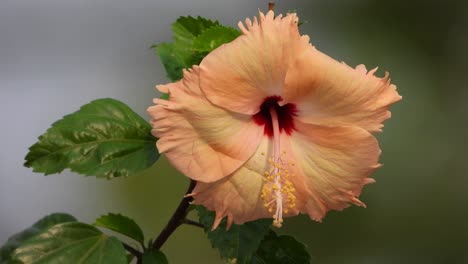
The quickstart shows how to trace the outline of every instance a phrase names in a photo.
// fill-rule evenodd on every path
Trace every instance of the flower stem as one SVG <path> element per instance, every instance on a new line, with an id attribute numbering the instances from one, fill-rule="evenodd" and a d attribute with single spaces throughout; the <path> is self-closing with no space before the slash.
<path id="1" fill-rule="evenodd" d="M 122 244 L 126 251 L 127 251 L 131 254 L 137 258 L 137 262 L 139 263 L 141 262 L 142 254 L 140 251 L 127 244 L 122 242 Z"/>
<path id="2" fill-rule="evenodd" d="M 185 224 L 194 226 L 202 228 L 204 228 L 204 225 L 196 221 L 195 221 L 188 219 L 184 219 L 183 222 Z"/>
<path id="3" fill-rule="evenodd" d="M 275 3 L 276 2 L 270 1 L 268 4 L 268 9 L 274 11 Z"/>
<path id="4" fill-rule="evenodd" d="M 159 235 L 154 241 L 151 247 L 155 250 L 159 250 L 162 246 L 167 240 L 170 236 L 179 226 L 185 222 L 188 211 L 189 203 L 194 199 L 191 197 L 184 197 L 179 204 L 176 210 L 169 221 L 166 226 Z M 191 180 L 188 188 L 186 192 L 186 195 L 191 193 L 196 185 L 196 181 Z"/>

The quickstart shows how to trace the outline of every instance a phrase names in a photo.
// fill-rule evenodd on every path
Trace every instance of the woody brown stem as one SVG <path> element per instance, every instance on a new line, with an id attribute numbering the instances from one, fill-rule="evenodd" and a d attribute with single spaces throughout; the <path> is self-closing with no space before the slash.
<path id="1" fill-rule="evenodd" d="M 185 224 L 194 226 L 202 228 L 204 228 L 204 225 L 196 221 L 195 221 L 188 219 L 184 219 L 183 222 Z"/>
<path id="2" fill-rule="evenodd" d="M 132 255 L 137 258 L 137 263 L 141 263 L 142 253 L 138 250 L 135 248 L 127 244 L 122 242 L 122 244 L 125 250 L 129 252 Z"/>
<path id="3" fill-rule="evenodd" d="M 183 224 L 186 219 L 188 213 L 188 209 L 190 202 L 194 199 L 191 197 L 184 197 L 179 204 L 176 210 L 170 219 L 166 226 L 152 244 L 151 248 L 158 251 L 167 240 L 174 231 L 182 224 Z M 192 193 L 197 181 L 191 180 L 188 188 L 185 195 Z"/>
<path id="4" fill-rule="evenodd" d="M 275 3 L 276 2 L 272 2 L 272 1 L 268 3 L 268 7 L 270 11 L 271 10 L 274 11 Z"/>

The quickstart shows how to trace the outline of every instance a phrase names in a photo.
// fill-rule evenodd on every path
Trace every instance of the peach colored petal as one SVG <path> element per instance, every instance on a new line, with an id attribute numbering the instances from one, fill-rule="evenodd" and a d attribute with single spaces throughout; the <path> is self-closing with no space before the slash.
<path id="1" fill-rule="evenodd" d="M 314 48 L 310 48 L 300 56 L 291 66 L 286 77 L 285 90 L 283 97 L 283 103 L 295 103 L 298 107 L 300 119 L 304 122 L 331 126 L 354 125 L 359 126 L 369 131 L 374 132 L 380 131 L 383 126 L 382 122 L 390 117 L 389 106 L 399 100 L 401 96 L 397 93 L 395 85 L 391 84 L 387 72 L 384 78 L 374 77 L 375 69 L 368 72 L 363 64 L 354 69 L 327 56 Z"/>
<path id="2" fill-rule="evenodd" d="M 297 170 L 297 176 L 291 179 L 296 187 L 298 199 L 302 201 L 298 206 L 301 211 L 309 214 L 312 219 L 320 222 L 328 210 L 342 210 L 351 204 L 366 207 L 358 198 L 364 185 L 375 181 L 367 177 L 379 167 L 378 160 L 381 152 L 376 139 L 367 131 L 362 128 L 349 126 L 345 127 L 327 127 L 297 122 L 296 126 L 298 130 L 290 139 L 291 149 Z"/>
<path id="3" fill-rule="evenodd" d="M 269 170 L 268 160 L 272 155 L 273 147 L 271 139 L 265 137 L 256 152 L 246 163 L 230 176 L 213 183 L 208 183 L 198 182 L 193 194 L 195 204 L 200 204 L 211 210 L 216 211 L 216 220 L 212 228 L 216 228 L 223 218 L 227 217 L 229 222 L 240 224 L 261 218 L 272 218 L 273 213 L 268 211 L 264 201 L 261 197 L 262 189 L 265 183 L 265 179 L 264 172 Z M 286 216 L 293 216 L 298 214 L 300 211 L 295 208 L 284 214 Z M 289 144 L 289 140 L 285 140 L 285 144 Z"/>
<path id="4" fill-rule="evenodd" d="M 267 156 L 271 149 L 270 140 L 265 137 L 260 144 L 256 152 L 247 162 L 231 175 L 216 182 L 210 183 L 198 182 L 193 192 L 194 203 L 202 205 L 208 209 L 216 212 L 216 220 L 212 228 L 216 228 L 223 218 L 227 217 L 229 222 L 240 224 L 260 218 L 272 217 L 262 205 L 263 203 L 260 197 L 260 194 L 263 183 L 263 173 L 267 166 Z"/>
<path id="5" fill-rule="evenodd" d="M 281 140 L 282 162 L 289 164 L 290 175 L 287 179 L 291 181 L 295 189 L 295 208 L 289 208 L 289 212 L 283 212 L 283 216 L 288 217 L 296 215 L 300 212 L 308 214 L 313 220 L 320 221 L 329 210 L 342 210 L 351 204 L 366 207 L 358 198 L 364 185 L 375 182 L 369 175 L 379 167 L 378 161 L 380 150 L 376 139 L 367 131 L 358 127 L 327 127 L 297 122 L 298 131 L 291 136 L 281 134 Z M 193 194 L 195 204 L 200 204 L 216 212 L 216 220 L 212 228 L 216 228 L 223 218 L 227 217 L 229 222 L 240 224 L 260 218 L 272 218 L 272 213 L 267 211 L 264 205 L 265 201 L 261 197 L 261 193 L 264 183 L 264 173 L 268 168 L 267 158 L 271 156 L 272 148 L 272 141 L 265 138 L 256 152 L 248 162 L 231 175 L 219 181 L 212 183 L 198 182 Z"/>
<path id="6" fill-rule="evenodd" d="M 260 12 L 258 22 L 256 17 L 253 22 L 247 18 L 244 25 L 239 22 L 243 35 L 230 43 L 223 45 L 206 56 L 200 64 L 200 87 L 210 101 L 214 104 L 234 112 L 252 115 L 258 112 L 261 104 L 266 97 L 276 95 L 281 95 L 285 78 L 289 65 L 299 54 L 303 53 L 305 49 L 310 48 L 308 36 L 300 36 L 297 26 L 298 19 L 294 13 L 282 18 L 281 14 L 275 18 L 273 12 L 269 11 L 266 16 Z"/>
<path id="7" fill-rule="evenodd" d="M 273 156 L 273 146 L 272 139 L 265 137 L 262 141 L 254 155 L 241 167 L 231 175 L 216 182 L 212 183 L 208 183 L 198 182 L 191 196 L 195 198 L 193 203 L 202 205 L 211 210 L 216 212 L 216 220 L 212 228 L 215 229 L 224 217 L 228 217 L 228 222 L 233 222 L 237 224 L 241 224 L 261 218 L 272 218 L 274 213 L 268 211 L 265 205 L 265 201 L 261 196 L 262 190 L 266 182 L 264 173 L 269 170 L 270 166 L 267 161 Z M 281 134 L 281 150 L 284 151 L 282 156 L 285 162 L 293 161 L 294 157 L 291 150 L 290 137 L 285 134 Z M 289 208 L 289 212 L 283 212 L 283 216 L 288 217 L 298 215 L 310 197 L 307 195 L 297 197 L 295 208 Z M 304 177 L 291 177 L 290 179 L 294 184 L 299 193 L 304 195 L 307 191 Z M 294 168 L 290 168 L 292 172 L 299 171 Z"/>
<path id="8" fill-rule="evenodd" d="M 156 105 L 148 108 L 153 128 L 152 132 L 158 139 L 157 146 L 160 153 L 164 153 L 173 166 L 188 177 L 198 181 L 211 182 L 219 180 L 235 171 L 253 155 L 262 137 L 263 129 L 254 123 L 250 116 L 230 112 L 214 106 L 204 97 L 199 88 L 198 68 L 194 66 L 192 70 L 184 71 L 184 78 L 179 82 L 158 86 L 159 91 L 170 93 L 170 100 L 154 99 Z"/>

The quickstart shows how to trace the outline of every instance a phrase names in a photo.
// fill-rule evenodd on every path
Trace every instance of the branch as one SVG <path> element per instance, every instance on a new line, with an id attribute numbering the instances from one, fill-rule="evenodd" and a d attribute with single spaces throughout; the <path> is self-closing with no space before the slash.
<path id="1" fill-rule="evenodd" d="M 138 250 L 127 244 L 123 242 L 121 242 L 125 250 L 126 250 L 130 253 L 137 258 L 137 259 L 139 263 L 142 257 L 142 253 Z"/>
<path id="2" fill-rule="evenodd" d="M 185 218 L 187 215 L 187 210 L 190 203 L 193 199 L 192 197 L 184 197 L 164 229 L 163 229 L 159 235 L 153 243 L 151 247 L 155 250 L 159 250 L 162 246 L 167 240 L 174 231 L 183 223 Z M 186 192 L 186 195 L 191 193 L 194 188 L 197 181 L 191 180 L 188 188 Z"/>
<path id="3" fill-rule="evenodd" d="M 195 221 L 188 219 L 184 219 L 183 222 L 185 224 L 194 226 L 204 228 L 204 225 L 196 221 Z"/>
<path id="4" fill-rule="evenodd" d="M 268 4 L 268 9 L 274 11 L 275 3 L 276 2 L 270 1 Z"/>

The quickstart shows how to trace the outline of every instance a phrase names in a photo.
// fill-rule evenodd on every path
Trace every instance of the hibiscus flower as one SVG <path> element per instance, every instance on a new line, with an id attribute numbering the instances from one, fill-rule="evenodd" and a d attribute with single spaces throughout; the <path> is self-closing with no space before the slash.
<path id="1" fill-rule="evenodd" d="M 221 46 L 206 56 L 200 65 L 184 71 L 183 79 L 178 82 L 156 86 L 159 91 L 170 94 L 170 100 L 154 99 L 155 105 L 148 108 L 153 128 L 152 133 L 158 138 L 157 147 L 160 153 L 164 153 L 174 167 L 197 183 L 192 195 L 195 202 L 217 212 L 213 228 L 217 227 L 223 218 L 227 217 L 228 227 L 233 223 L 240 224 L 260 218 L 272 218 L 275 226 L 281 226 L 284 217 L 307 213 L 313 220 L 320 221 L 329 210 L 341 210 L 351 204 L 366 207 L 358 198 L 364 185 L 375 182 L 369 176 L 380 166 L 378 159 L 381 152 L 376 139 L 371 133 L 381 131 L 383 121 L 390 117 L 388 106 L 401 99 L 386 73 L 384 78 L 373 76 L 377 69 L 369 71 L 362 65 L 352 68 L 325 55 L 310 44 L 308 36 L 299 34 L 297 15 L 276 16 L 270 11 L 265 15 L 259 12 L 259 17 L 239 24 L 242 35 L 230 43 Z"/>

